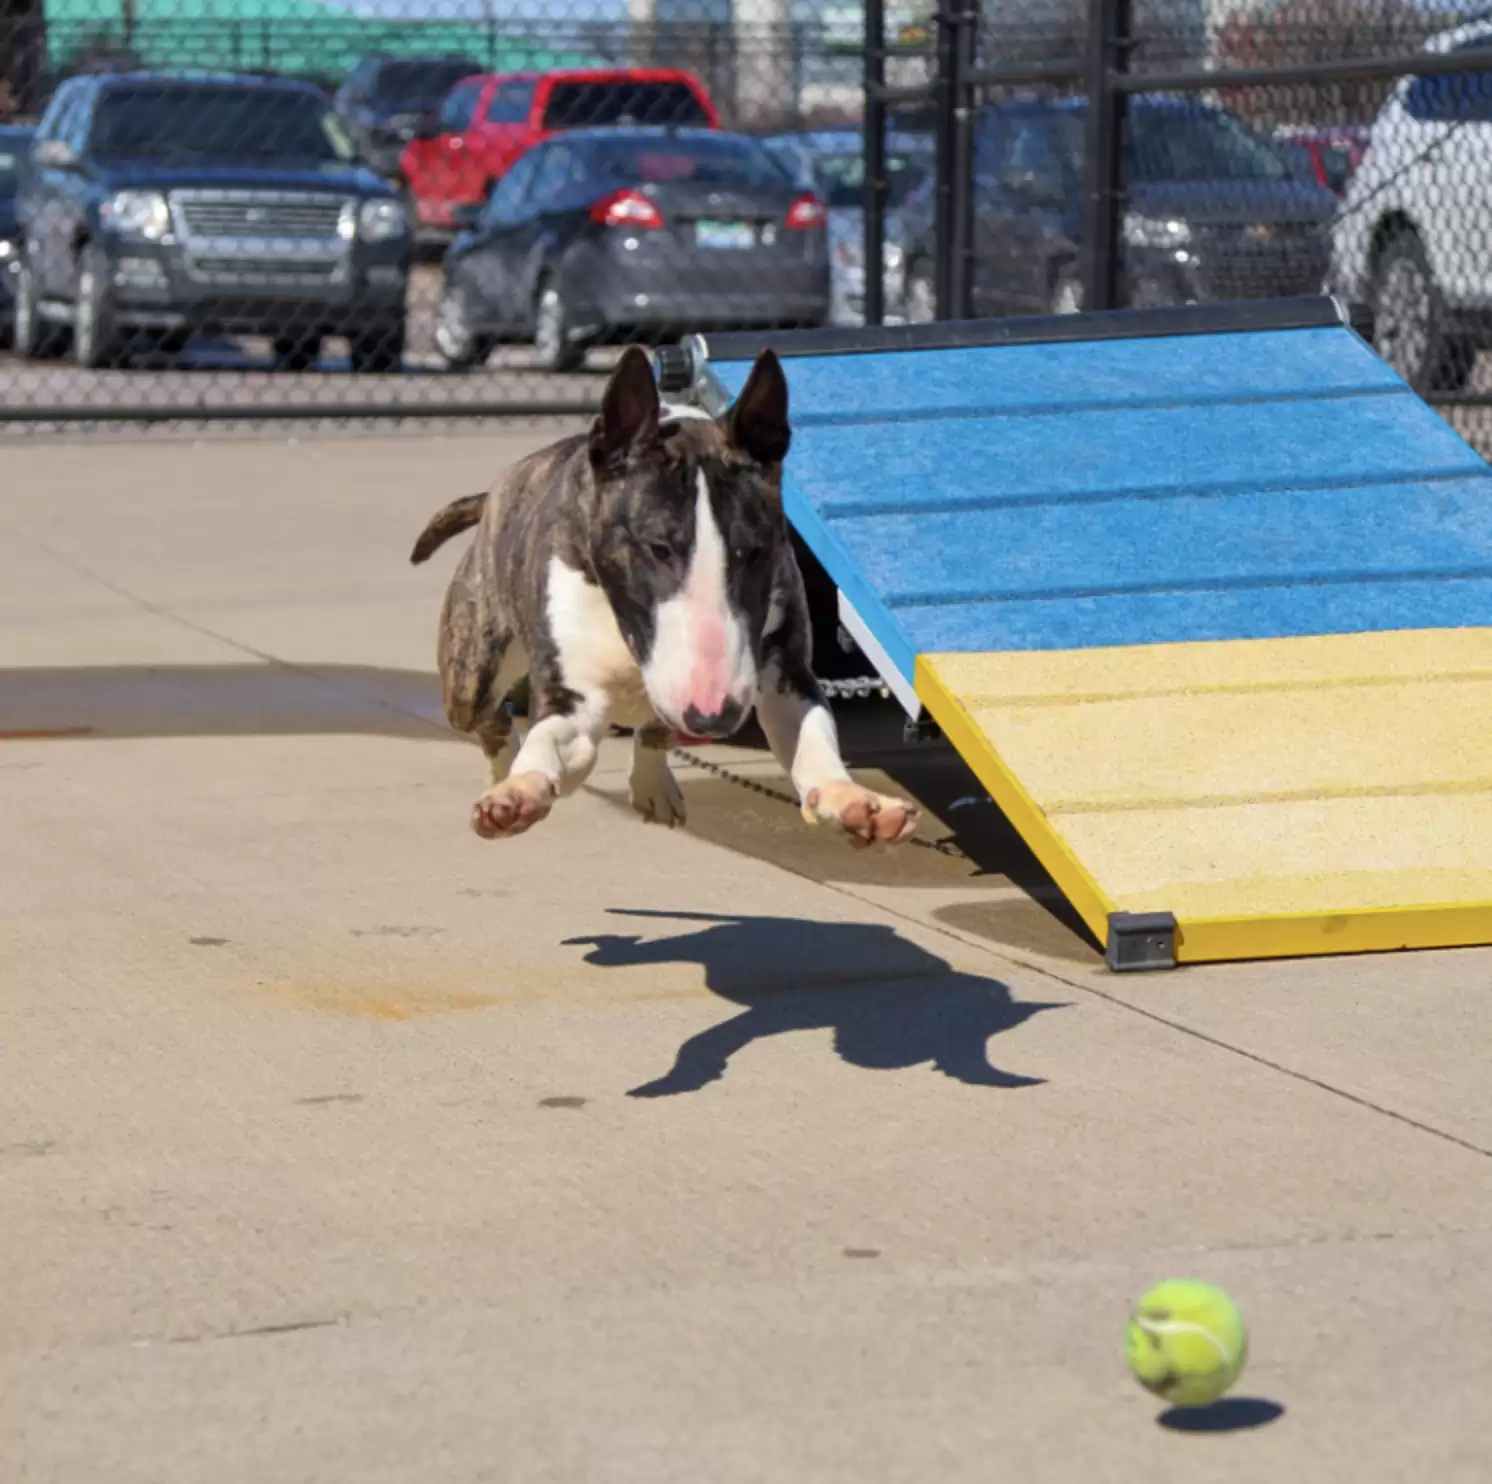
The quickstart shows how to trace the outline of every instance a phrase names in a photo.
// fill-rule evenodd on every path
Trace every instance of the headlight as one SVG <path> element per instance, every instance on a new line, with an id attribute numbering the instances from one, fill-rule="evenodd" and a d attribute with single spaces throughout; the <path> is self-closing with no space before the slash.
<path id="1" fill-rule="evenodd" d="M 124 190 L 114 193 L 101 204 L 101 216 L 105 225 L 122 234 L 157 242 L 167 235 L 170 229 L 170 215 L 165 196 L 157 191 Z"/>
<path id="2" fill-rule="evenodd" d="M 408 235 L 408 222 L 406 212 L 398 201 L 383 199 L 364 201 L 358 213 L 358 233 L 367 243 L 380 242 Z"/>
<path id="3" fill-rule="evenodd" d="M 6 262 L 12 258 L 15 254 L 15 244 L 11 239 L 5 238 L 0 238 L 0 262 Z"/>
<path id="4" fill-rule="evenodd" d="M 1164 219 L 1132 214 L 1125 217 L 1123 225 L 1123 236 L 1126 244 L 1132 246 L 1164 248 L 1173 248 L 1189 242 L 1192 236 L 1191 226 L 1183 220 L 1171 218 Z"/>
<path id="5" fill-rule="evenodd" d="M 904 256 L 902 248 L 898 245 L 893 243 L 886 243 L 883 247 L 883 266 L 886 271 L 896 272 L 901 270 Z"/>

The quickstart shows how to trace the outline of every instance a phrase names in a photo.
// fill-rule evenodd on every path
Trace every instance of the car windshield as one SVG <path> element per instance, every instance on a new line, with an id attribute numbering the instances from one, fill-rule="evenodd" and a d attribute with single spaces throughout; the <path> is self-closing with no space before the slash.
<path id="1" fill-rule="evenodd" d="M 392 63 L 380 69 L 374 89 L 375 97 L 382 103 L 402 102 L 414 106 L 434 106 L 455 83 L 482 70 L 477 64 L 462 60 L 447 61 L 408 61 Z"/>
<path id="2" fill-rule="evenodd" d="M 680 182 L 707 185 L 784 190 L 792 188 L 791 177 L 764 148 L 750 141 L 721 137 L 709 138 L 618 139 L 591 142 L 586 151 L 587 166 L 595 179 L 609 183 L 642 185 Z"/>
<path id="3" fill-rule="evenodd" d="M 865 172 L 863 154 L 858 152 L 817 154 L 812 160 L 813 183 L 818 193 L 831 208 L 858 208 L 864 205 Z M 894 208 L 900 205 L 932 164 L 932 155 L 889 151 L 886 155 L 889 206 Z"/>
<path id="4" fill-rule="evenodd" d="M 1283 155 L 1232 117 L 1222 112 L 1135 108 L 1131 114 L 1128 163 L 1132 179 L 1142 182 L 1244 180 L 1282 180 L 1291 174 L 1291 167 Z"/>
<path id="5" fill-rule="evenodd" d="M 553 85 L 543 117 L 544 129 L 565 129 L 626 123 L 667 125 L 708 125 L 710 119 L 693 91 L 682 82 L 648 82 L 620 79 L 613 81 L 583 81 L 557 82 Z"/>
<path id="6" fill-rule="evenodd" d="M 90 142 L 90 152 L 104 159 L 155 160 L 209 159 L 219 161 L 291 160 L 324 163 L 351 161 L 355 153 L 338 119 L 311 95 L 275 88 L 138 86 L 108 89 L 98 100 Z"/>
<path id="7" fill-rule="evenodd" d="M 1138 104 L 1129 111 L 1126 165 L 1132 182 L 1153 183 L 1285 180 L 1295 172 L 1284 152 L 1257 136 L 1229 114 L 1209 109 L 1172 109 Z M 1082 180 L 1085 121 L 1082 111 L 1072 110 L 1049 114 L 1058 151 L 1073 182 Z M 997 116 L 991 116 L 991 127 L 1001 127 Z"/>

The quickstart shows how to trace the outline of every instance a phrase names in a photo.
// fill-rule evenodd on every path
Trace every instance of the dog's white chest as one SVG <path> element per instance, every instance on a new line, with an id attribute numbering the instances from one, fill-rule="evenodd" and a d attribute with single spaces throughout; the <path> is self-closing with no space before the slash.
<path id="1" fill-rule="evenodd" d="M 554 557 L 548 565 L 547 612 L 551 633 L 558 649 L 565 683 L 582 692 L 605 694 L 611 714 L 622 725 L 639 725 L 653 718 L 638 665 L 625 643 L 606 595 L 580 572 Z"/>

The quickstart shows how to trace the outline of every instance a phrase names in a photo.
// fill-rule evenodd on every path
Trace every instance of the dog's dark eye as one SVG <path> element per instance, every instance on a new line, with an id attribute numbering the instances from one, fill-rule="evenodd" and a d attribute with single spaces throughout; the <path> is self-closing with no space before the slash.
<path id="1" fill-rule="evenodd" d="M 674 553 L 673 548 L 666 542 L 655 541 L 650 543 L 648 548 L 652 556 L 660 562 L 667 562 L 673 559 Z"/>
<path id="2" fill-rule="evenodd" d="M 738 562 L 747 565 L 754 565 L 760 562 L 765 555 L 767 548 L 763 545 L 756 544 L 738 546 L 735 550 L 734 555 Z"/>

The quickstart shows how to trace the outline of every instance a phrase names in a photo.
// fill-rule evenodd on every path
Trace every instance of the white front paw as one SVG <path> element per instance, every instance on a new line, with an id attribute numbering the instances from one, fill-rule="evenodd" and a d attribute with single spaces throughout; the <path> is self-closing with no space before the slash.
<path id="1" fill-rule="evenodd" d="M 861 848 L 875 844 L 895 844 L 906 840 L 916 831 L 920 812 L 916 806 L 904 800 L 881 795 L 850 781 L 837 781 L 810 790 L 803 802 L 802 815 L 809 823 L 836 822 L 846 833 L 852 845 Z"/>

